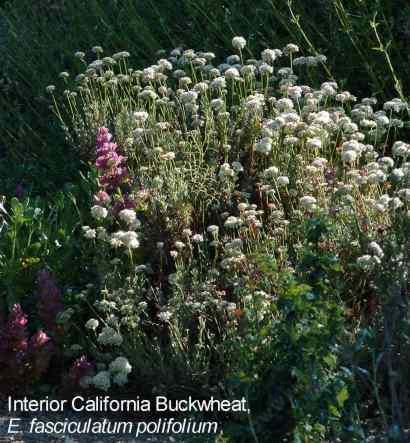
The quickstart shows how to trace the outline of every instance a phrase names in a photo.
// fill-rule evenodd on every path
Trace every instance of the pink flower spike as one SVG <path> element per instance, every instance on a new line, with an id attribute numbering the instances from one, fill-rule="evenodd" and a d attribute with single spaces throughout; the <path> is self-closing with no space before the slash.
<path id="1" fill-rule="evenodd" d="M 30 338 L 30 346 L 32 350 L 36 350 L 41 348 L 51 341 L 50 337 L 44 332 L 45 331 L 40 330 Z"/>

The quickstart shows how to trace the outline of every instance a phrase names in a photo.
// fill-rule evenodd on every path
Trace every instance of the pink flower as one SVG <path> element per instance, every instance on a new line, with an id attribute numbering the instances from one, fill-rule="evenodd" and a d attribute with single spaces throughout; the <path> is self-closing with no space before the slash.
<path id="1" fill-rule="evenodd" d="M 103 127 L 98 130 L 96 144 L 96 159 L 95 164 L 102 174 L 99 180 L 100 186 L 104 187 L 108 192 L 112 192 L 117 187 L 124 183 L 128 178 L 128 171 L 124 164 L 126 158 L 117 152 L 117 144 L 112 142 L 111 141 L 112 137 L 107 128 Z"/>
<path id="2" fill-rule="evenodd" d="M 104 174 L 100 179 L 100 184 L 106 188 L 107 190 L 111 191 L 118 187 L 126 181 L 128 177 L 128 172 L 127 168 L 123 167 L 118 167 L 111 172 Z"/>
<path id="3" fill-rule="evenodd" d="M 96 164 L 97 168 L 105 170 L 109 170 L 109 169 L 117 167 L 122 164 L 122 163 L 125 159 L 126 158 L 120 155 L 119 155 L 115 152 L 109 152 L 98 157 L 96 161 Z"/>
<path id="4" fill-rule="evenodd" d="M 7 322 L 0 327 L 0 396 L 4 393 L 16 393 L 23 392 L 39 378 L 47 369 L 52 356 L 53 346 L 50 338 L 41 330 L 34 334 L 29 341 L 27 326 L 28 320 L 20 305 L 17 304 L 13 306 L 8 318 Z"/>
<path id="5" fill-rule="evenodd" d="M 25 381 L 25 372 L 27 371 L 28 357 L 28 344 L 27 317 L 19 304 L 13 306 L 6 323 L 0 331 L 0 393 L 6 389 L 10 393 L 20 385 L 24 385 Z"/>
<path id="6" fill-rule="evenodd" d="M 2 353 L 13 352 L 17 352 L 19 351 L 25 353 L 28 347 L 28 338 L 27 325 L 28 321 L 27 316 L 23 311 L 20 304 L 15 304 L 12 308 L 7 322 L 4 328 L 0 333 L 0 350 Z"/>
<path id="7" fill-rule="evenodd" d="M 100 127 L 97 134 L 97 148 L 104 145 L 106 143 L 110 142 L 111 138 L 112 140 L 112 136 L 109 132 L 108 128 L 104 127 Z"/>
<path id="8" fill-rule="evenodd" d="M 96 192 L 98 193 L 94 195 L 94 202 L 97 203 L 103 204 L 108 203 L 111 201 L 111 198 L 107 192 L 103 191 Z"/>
<path id="9" fill-rule="evenodd" d="M 76 359 L 70 369 L 68 377 L 70 382 L 75 386 L 79 385 L 80 381 L 83 377 L 91 375 L 93 373 L 94 367 L 92 363 L 88 361 L 86 356 L 84 355 L 77 359 Z"/>
<path id="10" fill-rule="evenodd" d="M 45 373 L 49 365 L 52 354 L 53 349 L 53 345 L 51 339 L 41 330 L 40 330 L 31 337 L 29 349 L 30 349 L 30 358 L 34 377 L 38 378 L 44 373 Z"/>
<path id="11" fill-rule="evenodd" d="M 51 339 L 50 338 L 44 331 L 40 330 L 30 338 L 30 346 L 31 350 L 37 350 L 43 347 L 48 343 L 49 343 Z"/>

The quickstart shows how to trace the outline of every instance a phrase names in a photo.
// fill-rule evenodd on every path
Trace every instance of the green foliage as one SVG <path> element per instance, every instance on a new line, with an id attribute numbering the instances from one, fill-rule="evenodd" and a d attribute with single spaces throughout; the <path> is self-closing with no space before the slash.
<path id="1" fill-rule="evenodd" d="M 0 221 L 2 228 L 0 235 L 0 292 L 2 299 L 9 307 L 16 303 L 20 303 L 33 287 L 38 271 L 46 266 L 48 266 L 61 277 L 61 283 L 67 282 L 74 283 L 82 280 L 81 273 L 82 263 L 77 263 L 79 251 L 79 243 L 76 239 L 76 231 L 81 222 L 81 217 L 75 195 L 71 192 L 59 192 L 51 200 L 45 201 L 38 197 L 34 198 L 28 196 L 20 200 L 14 197 L 0 206 L 4 209 L 0 214 Z"/>
<path id="2" fill-rule="evenodd" d="M 252 413 L 249 418 L 251 426 L 259 441 L 280 441 L 286 435 L 293 435 L 296 441 L 321 441 L 342 429 L 341 419 L 347 415 L 344 406 L 350 395 L 351 380 L 340 367 L 340 358 L 347 337 L 344 333 L 344 312 L 338 301 L 338 292 L 328 277 L 333 273 L 334 262 L 329 267 L 328 258 L 318 255 L 317 259 L 322 272 L 313 279 L 307 269 L 296 275 L 282 273 L 276 289 L 277 302 L 271 307 L 274 316 L 261 324 L 253 319 L 259 309 L 254 305 L 255 311 L 249 310 L 245 314 L 247 327 L 242 334 L 234 336 L 228 346 L 232 346 L 237 359 L 231 381 L 233 391 L 249 397 Z M 232 431 L 236 441 L 251 441 L 248 423 L 245 421 L 242 426 L 233 426 Z M 311 256 L 307 247 L 301 264 L 310 267 Z M 265 261 L 265 267 L 270 262 L 269 258 L 260 256 L 258 262 Z M 304 283 L 305 279 L 309 280 L 311 285 Z"/>

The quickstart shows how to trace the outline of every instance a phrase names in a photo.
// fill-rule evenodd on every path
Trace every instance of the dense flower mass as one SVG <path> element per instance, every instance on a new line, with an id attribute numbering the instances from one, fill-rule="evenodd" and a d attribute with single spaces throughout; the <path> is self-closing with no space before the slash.
<path id="1" fill-rule="evenodd" d="M 128 52 L 94 60 L 73 81 L 75 91 L 66 91 L 67 109 L 56 113 L 68 119 L 64 124 L 84 150 L 95 140 L 95 149 L 83 156 L 93 160 L 88 180 L 94 194 L 81 231 L 85 240 L 80 242 L 92 281 L 78 294 L 70 293 L 71 306 L 58 317 L 67 324 L 78 322 L 85 333 L 65 351 L 73 364 L 68 378 L 85 390 L 108 392 L 131 384 L 153 393 L 180 384 L 205 396 L 210 392 L 246 392 L 257 399 L 254 406 L 264 418 L 255 420 L 255 432 L 262 435 L 268 421 L 277 424 L 278 417 L 289 419 L 300 441 L 333 441 L 337 416 L 348 422 L 359 413 L 360 405 L 348 414 L 343 411 L 357 386 L 357 362 L 372 361 L 373 356 L 355 355 L 352 344 L 364 343 L 363 324 L 374 321 L 372 341 L 383 344 L 392 339 L 396 323 L 384 320 L 385 313 L 395 311 L 395 319 L 401 318 L 408 283 L 410 212 L 410 161 L 405 129 L 410 110 L 403 96 L 379 105 L 374 97 L 359 98 L 341 88 L 336 80 L 323 81 L 320 69 L 325 66 L 325 55 L 305 55 L 296 44 L 264 49 L 258 58 L 247 58 L 246 39 L 239 36 L 232 38 L 233 53 L 219 63 L 214 53 L 177 48 L 142 70 L 129 67 Z M 385 382 L 394 371 L 390 348 L 377 363 L 385 369 L 383 382 L 377 373 L 369 378 L 377 391 L 379 383 L 398 394 L 396 380 Z M 375 370 L 369 366 L 360 376 Z M 359 351 L 366 355 L 368 344 Z"/>
<path id="2" fill-rule="evenodd" d="M 95 220 L 104 220 L 109 214 L 110 195 L 128 178 L 137 176 L 140 186 L 130 191 L 157 222 L 178 237 L 172 240 L 175 249 L 169 249 L 169 257 L 179 262 L 187 259 L 192 248 L 187 248 L 182 236 L 195 214 L 197 202 L 202 201 L 204 207 L 217 208 L 218 215 L 203 214 L 210 222 L 219 219 L 216 229 L 223 229 L 222 243 L 210 238 L 209 246 L 219 249 L 220 266 L 224 269 L 239 268 L 247 262 L 246 255 L 229 245 L 237 234 L 250 247 L 257 239 L 246 238 L 251 232 L 268 235 L 279 248 L 292 239 L 286 227 L 291 223 L 301 223 L 307 213 L 333 216 L 340 221 L 349 214 L 354 225 L 364 228 L 369 242 L 377 240 L 376 226 L 392 224 L 397 209 L 402 214 L 407 215 L 406 188 L 409 176 L 408 144 L 396 140 L 391 151 L 392 157 L 380 155 L 379 147 L 383 140 L 403 125 L 399 114 L 407 111 L 408 105 L 398 98 L 385 103 L 382 110 L 375 109 L 377 101 L 372 97 L 359 100 L 347 91 L 341 91 L 335 81 L 324 82 L 318 89 L 298 82 L 297 68 L 325 62 L 325 57 L 293 57 L 301 49 L 290 43 L 283 49 L 265 49 L 259 59 L 244 60 L 237 55 L 230 55 L 222 64 L 214 65 L 214 54 L 177 48 L 165 59 L 141 71 L 131 70 L 129 75 L 115 74 L 112 63 L 102 60 L 97 71 L 92 63 L 86 80 L 106 85 L 117 99 L 121 96 L 120 83 L 129 85 L 135 100 L 131 108 L 107 115 L 121 131 L 122 142 L 130 166 L 125 167 L 125 157 L 117 153 L 117 146 L 106 126 L 98 129 L 96 166 L 103 175 L 98 179 L 103 189 L 95 196 L 96 204 L 90 209 Z M 128 207 L 115 213 L 124 228 L 111 233 L 102 228 L 83 227 L 88 239 L 103 239 L 112 247 L 139 248 L 142 238 L 134 231 L 142 226 L 131 203 Z M 166 212 L 181 215 L 188 189 L 194 207 L 187 209 L 186 220 L 169 217 Z M 199 245 L 204 243 L 206 226 L 192 234 L 190 242 Z M 247 43 L 243 37 L 235 37 L 231 43 L 236 50 L 242 51 Z M 199 184 L 201 173 L 206 186 L 213 186 L 204 192 Z M 88 88 L 83 77 L 78 77 L 78 88 Z M 357 262 L 361 269 L 366 261 L 357 255 Z M 348 237 L 340 231 L 340 247 Z M 371 213 L 373 229 L 367 225 Z M 239 204 L 236 211 L 233 195 Z"/>

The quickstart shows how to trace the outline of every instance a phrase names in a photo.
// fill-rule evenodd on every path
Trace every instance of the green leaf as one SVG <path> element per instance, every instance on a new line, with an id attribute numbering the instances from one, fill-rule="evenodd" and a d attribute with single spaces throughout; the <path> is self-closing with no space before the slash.
<path id="1" fill-rule="evenodd" d="M 13 197 L 10 201 L 11 208 L 14 210 L 22 210 L 23 206 L 19 200 L 15 197 Z"/>
<path id="2" fill-rule="evenodd" d="M 339 418 L 341 417 L 341 413 L 340 412 L 334 405 L 330 405 L 329 408 L 329 412 L 333 415 Z"/>
<path id="3" fill-rule="evenodd" d="M 347 389 L 348 388 L 344 387 L 338 393 L 336 398 L 339 406 L 342 407 L 347 399 L 349 398 L 349 394 Z"/>
<path id="4" fill-rule="evenodd" d="M 333 354 L 329 354 L 324 357 L 324 359 L 325 363 L 331 368 L 335 368 L 337 363 L 337 357 Z"/>
<path id="5" fill-rule="evenodd" d="M 42 246 L 40 242 L 36 242 L 32 244 L 31 245 L 29 249 L 31 253 L 32 253 L 36 252 L 40 250 Z"/>

